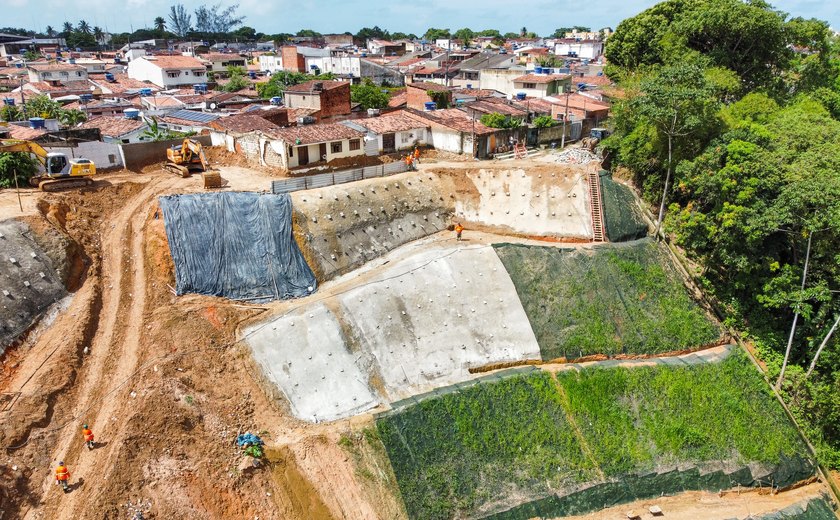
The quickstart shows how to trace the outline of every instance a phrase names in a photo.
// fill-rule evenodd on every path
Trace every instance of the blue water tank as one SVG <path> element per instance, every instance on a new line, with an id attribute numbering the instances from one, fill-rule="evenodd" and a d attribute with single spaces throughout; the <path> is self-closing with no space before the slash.
<path id="1" fill-rule="evenodd" d="M 526 99 L 526 93 L 522 92 L 520 92 L 516 94 L 517 101 L 518 100 L 522 101 Z"/>
<path id="2" fill-rule="evenodd" d="M 257 75 L 255 71 L 249 71 L 248 74 L 251 80 L 252 79 L 256 79 Z"/>
<path id="3" fill-rule="evenodd" d="M 543 68 L 538 66 L 534 68 L 534 72 L 537 74 L 542 74 L 543 72 Z"/>
<path id="4" fill-rule="evenodd" d="M 93 98 L 93 94 L 81 94 L 79 97 L 81 102 L 84 103 L 90 102 Z"/>
<path id="5" fill-rule="evenodd" d="M 124 110 L 124 114 L 125 118 L 130 119 L 135 119 L 135 120 L 139 118 L 140 111 L 137 109 L 132 108 L 130 109 L 126 109 Z"/>
<path id="6" fill-rule="evenodd" d="M 466 88 L 468 89 L 472 89 L 472 84 L 466 84 Z"/>
<path id="7" fill-rule="evenodd" d="M 45 128 L 45 122 L 44 118 L 36 117 L 29 119 L 30 125 L 32 129 L 41 129 Z"/>
<path id="8" fill-rule="evenodd" d="M 119 57 L 115 57 L 114 59 L 114 63 L 117 64 L 121 64 L 121 58 Z"/>
<path id="9" fill-rule="evenodd" d="M 600 71 L 595 75 L 598 76 L 603 76 L 603 72 L 601 71 Z"/>
<path id="10" fill-rule="evenodd" d="M 424 107 L 425 107 L 425 111 L 432 111 L 436 110 L 437 106 L 438 105 L 434 102 L 425 102 Z"/>
<path id="11" fill-rule="evenodd" d="M 72 57 L 68 59 L 68 63 L 71 64 L 75 64 L 76 62 L 75 58 L 72 58 Z"/>
<path id="12" fill-rule="evenodd" d="M 142 95 L 143 97 L 147 96 L 151 96 L 152 94 L 152 89 L 150 88 L 141 88 L 139 92 L 141 97 Z"/>
<path id="13" fill-rule="evenodd" d="M 116 81 L 114 75 L 111 73 L 106 71 L 105 76 L 106 81 L 110 82 L 114 82 Z"/>
<path id="14" fill-rule="evenodd" d="M 15 106 L 15 99 L 13 98 L 4 98 L 4 105 L 11 106 Z"/>
<path id="15" fill-rule="evenodd" d="M 280 105 L 281 103 L 281 97 L 277 96 L 270 98 L 270 104 L 275 105 Z"/>
<path id="16" fill-rule="evenodd" d="M 23 68 L 23 63 L 21 62 L 17 62 L 16 64 L 15 62 L 15 67 L 18 68 Z"/>

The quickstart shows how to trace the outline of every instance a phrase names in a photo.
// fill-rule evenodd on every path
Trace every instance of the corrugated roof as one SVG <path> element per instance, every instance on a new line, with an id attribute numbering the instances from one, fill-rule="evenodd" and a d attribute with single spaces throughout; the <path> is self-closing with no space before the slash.
<path id="1" fill-rule="evenodd" d="M 100 116 L 89 120 L 83 123 L 79 128 L 87 129 L 98 128 L 103 136 L 118 138 L 119 137 L 142 128 L 148 124 L 142 119 L 131 119 L 123 117 L 109 116 Z"/>
<path id="2" fill-rule="evenodd" d="M 514 82 L 525 83 L 529 83 L 546 84 L 554 81 L 565 80 L 571 76 L 567 74 L 527 74 L 513 79 Z"/>
<path id="3" fill-rule="evenodd" d="M 408 86 L 425 90 L 442 91 L 449 91 L 450 89 L 446 86 L 435 83 L 429 82 L 413 82 L 406 85 Z"/>
<path id="4" fill-rule="evenodd" d="M 406 131 L 421 128 L 427 126 L 416 119 L 408 116 L 401 112 L 395 112 L 381 116 L 363 119 L 356 119 L 352 122 L 371 131 L 378 134 L 398 132 Z"/>
<path id="5" fill-rule="evenodd" d="M 286 89 L 286 92 L 299 93 L 308 93 L 315 92 L 314 88 L 315 84 L 321 83 L 323 90 L 328 90 L 348 85 L 350 82 L 325 80 L 313 80 L 291 86 Z"/>
<path id="6" fill-rule="evenodd" d="M 293 127 L 279 129 L 266 132 L 270 137 L 280 140 L 290 144 L 309 144 L 364 137 L 364 133 L 350 128 L 342 124 L 334 123 L 322 124 L 304 125 Z"/>
<path id="7" fill-rule="evenodd" d="M 422 112 L 415 110 L 405 110 L 406 115 L 426 122 L 432 126 L 441 126 L 453 130 L 466 133 L 470 133 L 474 130 L 477 135 L 485 135 L 493 133 L 497 130 L 487 127 L 480 123 L 479 118 L 474 119 L 463 111 L 458 109 L 446 109 L 427 112 Z"/>

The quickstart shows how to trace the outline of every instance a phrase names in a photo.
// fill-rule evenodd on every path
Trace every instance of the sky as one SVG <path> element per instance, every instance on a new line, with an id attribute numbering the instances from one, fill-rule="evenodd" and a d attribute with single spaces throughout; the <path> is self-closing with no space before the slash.
<path id="1" fill-rule="evenodd" d="M 356 32 L 363 27 L 378 26 L 389 31 L 422 34 L 430 27 L 447 28 L 453 31 L 466 26 L 474 30 L 497 29 L 503 32 L 518 32 L 522 26 L 541 35 L 551 34 L 556 28 L 576 25 L 589 26 L 595 30 L 605 27 L 616 27 L 619 22 L 655 4 L 657 0 L 600 0 L 596 2 L 565 0 L 387 0 L 239 0 L 238 14 L 246 16 L 244 24 L 266 34 L 293 33 L 300 29 L 311 29 L 323 33 Z M 155 16 L 167 18 L 172 0 L 20 0 L 5 0 L 0 26 L 20 27 L 43 31 L 48 24 L 59 30 L 65 20 L 75 24 L 81 19 L 110 32 L 125 32 L 151 26 Z M 840 30 L 840 0 L 770 0 L 776 8 L 792 15 L 825 20 L 835 29 Z M 205 2 L 186 0 L 182 4 L 191 12 L 202 3 L 212 6 L 214 0 Z M 237 0 L 222 0 L 223 7 L 232 4 Z"/>

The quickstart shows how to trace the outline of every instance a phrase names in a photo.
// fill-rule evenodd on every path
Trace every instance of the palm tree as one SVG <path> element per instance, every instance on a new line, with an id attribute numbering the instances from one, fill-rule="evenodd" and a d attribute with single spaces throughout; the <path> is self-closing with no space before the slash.
<path id="1" fill-rule="evenodd" d="M 156 30 L 162 33 L 165 29 L 166 22 L 164 18 L 160 16 L 159 16 L 154 19 L 154 26 Z"/>
<path id="2" fill-rule="evenodd" d="M 74 28 L 70 22 L 64 22 L 63 24 L 62 33 L 66 36 L 74 32 Z"/>
<path id="3" fill-rule="evenodd" d="M 527 28 L 523 26 L 520 31 L 520 35 L 523 37 L 525 37 L 527 34 Z"/>
<path id="4" fill-rule="evenodd" d="M 83 112 L 79 110 L 73 109 L 68 110 L 62 110 L 58 115 L 60 122 L 64 125 L 71 128 L 76 126 L 81 123 L 85 122 L 87 119 L 87 115 Z"/>
<path id="5" fill-rule="evenodd" d="M 46 28 L 46 35 L 50 38 L 54 37 L 56 33 L 56 32 L 52 26 L 50 25 L 49 24 Z"/>
<path id="6" fill-rule="evenodd" d="M 93 35 L 98 44 L 101 44 L 104 34 L 101 28 L 97 26 L 94 26 L 93 31 Z"/>
<path id="7" fill-rule="evenodd" d="M 78 25 L 78 31 L 86 34 L 90 34 L 91 30 L 90 26 L 87 21 L 81 20 Z"/>

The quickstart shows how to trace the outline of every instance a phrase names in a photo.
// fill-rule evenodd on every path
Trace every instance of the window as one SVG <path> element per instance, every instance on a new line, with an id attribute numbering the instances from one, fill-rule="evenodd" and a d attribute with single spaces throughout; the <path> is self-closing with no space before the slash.
<path id="1" fill-rule="evenodd" d="M 332 142 L 331 145 L 331 153 L 341 153 L 342 151 L 342 144 L 344 144 L 340 141 L 336 142 Z"/>
<path id="2" fill-rule="evenodd" d="M 349 141 L 349 150 L 351 151 L 360 149 L 360 139 L 353 139 Z"/>
<path id="3" fill-rule="evenodd" d="M 410 141 L 414 139 L 414 133 L 410 132 L 402 132 L 401 135 L 401 140 L 404 142 Z"/>
<path id="4" fill-rule="evenodd" d="M 528 89 L 532 89 L 536 88 L 536 87 L 535 83 L 524 83 L 523 86 L 523 88 Z"/>
<path id="5" fill-rule="evenodd" d="M 188 71 L 184 71 L 185 76 L 189 76 L 190 74 L 190 72 Z"/>
<path id="6" fill-rule="evenodd" d="M 171 78 L 177 78 L 180 74 L 180 72 L 168 72 L 167 75 Z"/>
<path id="7" fill-rule="evenodd" d="M 294 148 L 291 146 L 289 146 L 288 149 L 288 153 L 289 157 L 294 157 Z"/>
<path id="8" fill-rule="evenodd" d="M 82 73 L 79 71 L 77 71 L 76 74 L 79 78 L 80 77 L 82 76 Z"/>

